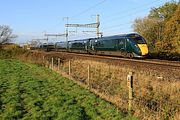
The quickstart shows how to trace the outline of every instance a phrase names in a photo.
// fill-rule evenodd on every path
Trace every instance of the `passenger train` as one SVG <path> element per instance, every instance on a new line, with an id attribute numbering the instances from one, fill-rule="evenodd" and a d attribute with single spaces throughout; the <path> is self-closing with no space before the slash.
<path id="1" fill-rule="evenodd" d="M 147 56 L 148 54 L 148 47 L 146 42 L 144 38 L 140 35 L 136 33 L 130 33 L 132 34 L 127 34 L 117 35 L 105 37 L 97 38 L 93 38 L 85 39 L 75 40 L 64 42 L 57 42 L 54 44 L 44 44 L 40 46 L 41 49 L 49 51 L 55 50 L 58 51 L 70 52 L 81 53 L 93 54 L 98 55 L 103 55 L 118 56 L 132 58 L 143 58 Z"/>

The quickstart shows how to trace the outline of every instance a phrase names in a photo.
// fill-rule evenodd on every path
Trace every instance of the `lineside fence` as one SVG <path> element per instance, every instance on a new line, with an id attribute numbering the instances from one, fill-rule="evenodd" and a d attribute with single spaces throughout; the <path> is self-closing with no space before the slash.
<path id="1" fill-rule="evenodd" d="M 43 55 L 42 61 L 43 65 L 61 74 L 65 74 L 65 75 L 79 84 L 94 92 L 101 97 L 111 102 L 117 106 L 123 111 L 133 115 L 137 116 L 141 119 L 152 119 L 156 118 L 157 119 L 174 118 L 179 115 L 180 111 L 179 100 L 180 96 L 177 92 L 180 88 L 179 89 L 180 82 L 173 82 L 160 80 L 155 76 L 151 75 L 147 75 L 145 71 L 139 71 L 133 70 L 129 68 L 121 67 L 101 62 L 88 60 L 72 59 L 64 59 L 56 57 L 44 57 Z"/>

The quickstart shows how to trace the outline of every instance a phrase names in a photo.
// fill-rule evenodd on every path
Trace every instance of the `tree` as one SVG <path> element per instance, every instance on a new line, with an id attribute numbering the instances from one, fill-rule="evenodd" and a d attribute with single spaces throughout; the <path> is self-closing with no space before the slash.
<path id="1" fill-rule="evenodd" d="M 17 36 L 12 34 L 12 29 L 8 26 L 4 25 L 0 25 L 0 44 L 8 43 L 13 40 L 13 39 L 17 37 Z"/>
<path id="2" fill-rule="evenodd" d="M 148 45 L 150 48 L 150 52 L 159 52 L 160 49 L 163 48 L 161 44 L 162 44 L 162 40 L 164 43 L 165 37 L 167 34 L 170 34 L 170 32 L 165 32 L 168 28 L 165 26 L 169 25 L 167 24 L 171 19 L 177 8 L 178 4 L 177 2 L 173 1 L 169 2 L 168 2 L 161 6 L 157 8 L 152 8 L 148 16 L 147 16 L 143 18 L 139 18 L 135 20 L 133 25 L 134 31 L 140 33 L 147 41 Z M 160 48 L 156 48 L 160 46 L 162 47 Z M 167 26 L 170 28 L 172 26 Z M 173 32 L 175 31 L 170 31 Z"/>
<path id="3" fill-rule="evenodd" d="M 177 7 L 177 5 L 178 5 L 176 1 L 172 0 L 171 2 L 168 2 L 164 4 L 164 5 L 157 8 L 152 8 L 149 15 L 147 16 L 150 18 L 154 18 L 159 19 L 163 21 L 164 19 L 164 21 L 168 21 L 172 16 L 175 11 L 176 11 Z"/>
<path id="4" fill-rule="evenodd" d="M 147 17 L 143 18 L 139 18 L 135 20 L 133 25 L 134 31 L 135 31 L 142 35 L 146 40 L 148 44 L 149 47 L 150 45 L 150 49 L 152 52 L 153 48 L 154 50 L 155 44 L 160 37 L 159 36 L 159 29 L 160 27 L 158 21 L 156 19 L 152 18 L 151 19 Z"/>
<path id="5" fill-rule="evenodd" d="M 165 53 L 169 55 L 174 54 L 179 54 L 180 56 L 180 4 L 179 4 L 176 11 L 175 12 L 167 23 L 166 22 L 164 33 L 164 37 L 163 41 L 159 41 L 156 45 L 158 49 L 159 52 Z"/>

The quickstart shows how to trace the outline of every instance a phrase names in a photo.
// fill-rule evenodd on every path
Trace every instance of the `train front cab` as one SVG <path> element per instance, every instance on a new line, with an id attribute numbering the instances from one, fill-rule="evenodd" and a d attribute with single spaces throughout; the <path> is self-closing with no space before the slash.
<path id="1" fill-rule="evenodd" d="M 130 39 L 132 43 L 133 49 L 133 54 L 135 58 L 146 58 L 148 55 L 148 51 L 149 53 L 147 44 L 144 38 L 137 34 L 136 34 L 131 36 L 127 39 Z"/>
<path id="2" fill-rule="evenodd" d="M 141 55 L 142 57 L 146 57 L 148 54 L 148 49 L 147 44 L 138 44 L 138 48 L 139 47 L 141 51 Z"/>

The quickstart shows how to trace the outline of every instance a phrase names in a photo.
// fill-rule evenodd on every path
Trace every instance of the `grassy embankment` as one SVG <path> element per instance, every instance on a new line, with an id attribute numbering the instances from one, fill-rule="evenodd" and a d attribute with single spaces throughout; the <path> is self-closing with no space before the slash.
<path id="1" fill-rule="evenodd" d="M 179 99 L 180 97 L 179 90 L 180 90 L 179 73 L 180 69 L 174 69 L 169 73 L 163 71 L 159 71 L 155 69 L 151 69 L 144 67 L 143 69 L 137 68 L 133 68 L 133 66 L 128 67 L 124 64 L 120 66 L 119 65 L 115 65 L 111 63 L 109 64 L 105 62 L 92 60 L 83 60 L 77 59 L 75 60 L 71 60 L 71 75 L 75 80 L 81 82 L 82 84 L 89 85 L 89 89 L 94 89 L 103 94 L 104 95 L 100 97 L 106 98 L 106 100 L 110 101 L 118 106 L 122 111 L 127 112 L 128 104 L 128 92 L 127 83 L 126 79 L 128 72 L 133 71 L 135 72 L 134 77 L 134 91 L 133 108 L 132 112 L 134 116 L 136 116 L 141 119 L 147 120 L 151 120 L 153 119 L 157 120 L 162 119 L 169 120 L 167 119 L 179 120 L 180 114 L 180 103 Z M 57 54 L 49 53 L 49 54 L 41 52 L 28 52 L 23 55 L 21 55 L 19 59 L 41 65 L 46 63 L 46 66 L 51 66 L 51 58 L 54 57 L 54 67 L 57 71 L 57 58 L 60 58 L 61 60 L 60 70 L 66 73 L 68 73 L 69 62 L 67 61 L 71 58 L 62 54 Z M 90 78 L 88 82 L 87 75 L 88 77 L 87 71 L 88 73 L 87 67 L 88 63 L 90 66 Z M 44 63 L 43 62 L 43 56 L 45 56 Z"/>
<path id="2" fill-rule="evenodd" d="M 62 77 L 58 74 L 46 68 L 35 65 L 25 63 L 15 60 L 4 60 L 0 59 L 0 96 L 1 94 L 0 101 L 0 120 L 7 119 L 48 119 L 77 120 L 100 119 L 132 119 L 123 115 L 113 106 L 109 103 L 102 100 L 93 94 L 75 84 L 70 80 Z"/>
<path id="3" fill-rule="evenodd" d="M 89 85 L 89 87 L 92 91 L 96 90 L 100 96 L 113 103 L 120 108 L 122 112 L 128 113 L 128 93 L 127 80 L 127 75 L 130 71 L 134 71 L 134 90 L 133 107 L 132 114 L 137 117 L 141 119 L 150 120 L 155 119 L 159 120 L 160 119 L 171 119 L 178 120 L 180 115 L 180 106 L 179 108 L 180 99 L 179 101 L 180 96 L 179 92 L 180 88 L 179 75 L 180 69 L 172 69 L 171 73 L 164 72 L 167 70 L 151 69 L 147 67 L 137 67 L 129 66 L 125 64 L 120 65 L 112 63 L 108 63 L 101 61 L 82 59 L 73 59 L 65 54 L 58 54 L 38 52 L 34 52 L 27 55 L 27 54 L 21 57 L 26 61 L 29 61 L 38 64 L 46 64 L 46 66 L 51 68 L 52 62 L 52 56 L 53 58 L 54 69 L 56 72 L 57 68 L 58 58 L 60 58 L 60 71 L 68 74 L 69 70 L 69 60 L 71 60 L 71 76 L 77 81 L 85 85 Z M 88 78 L 88 65 L 90 65 L 89 74 L 89 81 Z M 43 60 L 43 55 L 44 56 L 44 63 Z"/>

